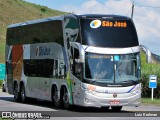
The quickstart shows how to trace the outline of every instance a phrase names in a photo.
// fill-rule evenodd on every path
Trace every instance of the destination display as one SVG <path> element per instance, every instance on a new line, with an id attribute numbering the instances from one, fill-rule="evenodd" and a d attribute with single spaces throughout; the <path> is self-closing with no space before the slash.
<path id="1" fill-rule="evenodd" d="M 97 59 L 102 58 L 111 58 L 111 56 L 109 55 L 90 55 L 87 57 L 96 59 L 97 57 Z"/>
<path id="2" fill-rule="evenodd" d="M 118 21 L 103 20 L 102 21 L 100 20 L 93 20 L 92 22 L 91 20 L 90 27 L 93 28 L 99 28 L 100 26 L 105 27 L 117 27 L 126 28 L 127 26 L 127 22 L 125 21 L 120 21 L 116 20 Z"/>
<path id="3" fill-rule="evenodd" d="M 102 21 L 102 26 L 105 27 L 122 27 L 126 28 L 127 27 L 127 23 L 124 21 L 113 21 L 115 22 L 109 21 Z"/>

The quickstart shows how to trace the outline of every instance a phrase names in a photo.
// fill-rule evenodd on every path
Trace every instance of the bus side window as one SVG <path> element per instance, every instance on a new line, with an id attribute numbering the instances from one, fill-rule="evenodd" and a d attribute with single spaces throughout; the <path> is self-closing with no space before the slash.
<path id="1" fill-rule="evenodd" d="M 72 64 L 73 73 L 76 77 L 81 78 L 80 75 L 81 77 L 82 70 L 80 69 L 82 69 L 80 64 L 79 61 L 80 57 L 79 54 L 79 50 L 77 48 L 73 48 L 73 53 L 72 51 L 73 55 L 73 66 Z"/>
<path id="2" fill-rule="evenodd" d="M 53 77 L 55 77 L 55 68 L 56 68 L 55 64 L 55 60 L 53 60 Z"/>
<path id="3" fill-rule="evenodd" d="M 59 71 L 60 75 L 60 78 L 64 79 L 66 75 L 65 76 L 66 73 L 65 68 L 66 70 L 64 62 L 61 62 L 60 65 L 60 73 Z"/>
<path id="4" fill-rule="evenodd" d="M 45 77 L 49 77 L 49 78 L 53 76 L 52 74 L 53 68 L 53 61 L 51 60 L 46 60 L 45 63 L 46 63 L 44 67 L 45 71 Z"/>
<path id="5" fill-rule="evenodd" d="M 54 68 L 55 73 L 55 77 L 58 78 L 59 74 L 58 73 L 58 60 L 55 60 L 54 63 L 55 63 Z"/>

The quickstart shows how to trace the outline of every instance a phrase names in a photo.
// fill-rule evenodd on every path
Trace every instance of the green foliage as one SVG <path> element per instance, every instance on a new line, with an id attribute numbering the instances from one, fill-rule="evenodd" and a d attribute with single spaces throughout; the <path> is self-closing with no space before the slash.
<path id="1" fill-rule="evenodd" d="M 46 12 L 46 9 L 45 8 L 41 8 L 42 13 L 43 12 Z"/>
<path id="2" fill-rule="evenodd" d="M 68 14 L 67 13 L 51 9 L 47 7 L 34 4 L 26 2 L 23 0 L 0 0 L 0 63 L 4 63 L 5 59 L 5 48 L 6 32 L 7 26 L 11 24 L 18 23 L 31 20 L 37 19 L 50 17 L 55 16 L 66 14 Z"/>
<path id="3" fill-rule="evenodd" d="M 158 79 L 160 78 L 160 64 L 158 63 L 146 63 L 146 56 L 142 51 L 141 53 L 141 71 L 142 87 L 142 97 L 151 97 L 151 89 L 149 87 L 149 75 L 157 75 Z M 160 98 L 160 80 L 156 80 L 158 81 L 157 86 L 156 90 L 155 88 L 154 91 L 154 97 L 156 98 Z"/>
<path id="4" fill-rule="evenodd" d="M 155 97 L 152 101 L 151 98 L 152 97 L 148 98 L 142 98 L 141 100 L 142 104 L 149 104 L 156 105 L 160 105 L 160 100 L 159 99 L 155 99 Z"/>
<path id="5" fill-rule="evenodd" d="M 9 119 L 5 118 L 2 119 L 2 117 L 0 117 L 0 120 L 13 120 L 11 119 L 7 118 Z"/>
<path id="6" fill-rule="evenodd" d="M 3 80 L 0 80 L 0 89 L 2 86 Z"/>

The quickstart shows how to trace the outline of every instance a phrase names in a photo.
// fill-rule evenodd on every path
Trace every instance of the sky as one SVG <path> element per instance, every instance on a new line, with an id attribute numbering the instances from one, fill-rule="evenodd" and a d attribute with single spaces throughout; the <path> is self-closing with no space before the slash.
<path id="1" fill-rule="evenodd" d="M 133 20 L 135 24 L 140 44 L 147 46 L 150 50 L 152 52 L 156 54 L 160 55 L 160 0 L 28 0 L 24 0 L 26 1 L 37 4 L 49 7 L 49 8 L 66 12 L 73 12 L 76 14 L 98 14 L 113 14 L 126 16 L 131 17 L 132 5 L 133 1 L 134 1 L 134 9 Z"/>

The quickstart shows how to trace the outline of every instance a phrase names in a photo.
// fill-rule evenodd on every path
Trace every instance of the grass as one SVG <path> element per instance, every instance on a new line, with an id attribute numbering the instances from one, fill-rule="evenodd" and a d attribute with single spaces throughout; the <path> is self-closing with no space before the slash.
<path id="1" fill-rule="evenodd" d="M 6 119 L 4 118 L 2 119 L 2 117 L 0 117 L 0 120 L 11 120 L 13 119 Z"/>
<path id="2" fill-rule="evenodd" d="M 144 104 L 151 105 L 155 105 L 158 106 L 156 105 L 160 106 L 160 99 L 158 99 L 154 98 L 153 100 L 150 98 L 141 98 L 141 99 L 142 104 L 146 105 Z"/>
<path id="3" fill-rule="evenodd" d="M 0 80 L 0 88 L 2 88 L 2 86 L 3 80 Z"/>
<path id="4" fill-rule="evenodd" d="M 0 63 L 4 63 L 5 61 L 5 46 L 6 34 L 6 30 L 8 25 L 11 24 L 27 21 L 37 19 L 60 15 L 67 14 L 67 13 L 51 9 L 45 6 L 42 6 L 26 2 L 22 0 L 0 0 Z"/>

